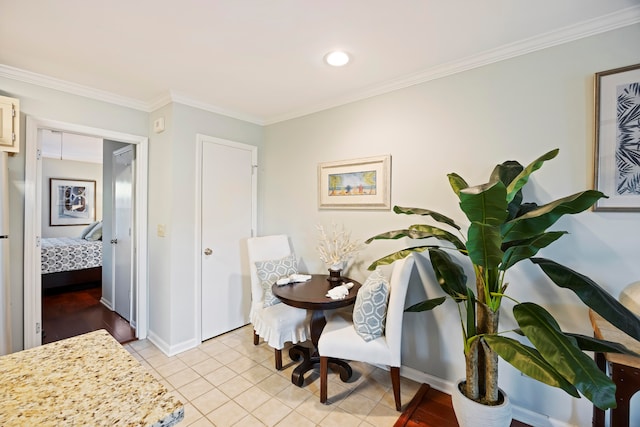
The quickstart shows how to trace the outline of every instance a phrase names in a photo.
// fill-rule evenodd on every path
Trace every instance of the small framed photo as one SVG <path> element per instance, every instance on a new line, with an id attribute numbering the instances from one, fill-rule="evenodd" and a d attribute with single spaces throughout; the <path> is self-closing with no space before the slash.
<path id="1" fill-rule="evenodd" d="M 383 155 L 374 157 L 323 163 L 318 165 L 318 181 L 319 209 L 373 209 L 388 210 L 391 206 L 390 191 L 391 155 Z"/>
<path id="2" fill-rule="evenodd" d="M 595 73 L 595 145 L 594 188 L 604 193 L 608 198 L 599 200 L 594 207 L 594 211 L 640 211 L 640 64 Z"/>
<path id="3" fill-rule="evenodd" d="M 50 226 L 64 226 L 87 225 L 95 221 L 96 201 L 96 181 L 88 180 L 79 180 L 50 178 Z"/>

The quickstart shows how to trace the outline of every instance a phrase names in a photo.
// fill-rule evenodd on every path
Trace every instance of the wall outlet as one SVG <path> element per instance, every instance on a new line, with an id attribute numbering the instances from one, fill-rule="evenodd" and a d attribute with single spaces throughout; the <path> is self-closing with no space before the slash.
<path id="1" fill-rule="evenodd" d="M 157 236 L 160 237 L 165 237 L 166 233 L 166 225 L 162 224 L 158 224 L 157 227 Z"/>

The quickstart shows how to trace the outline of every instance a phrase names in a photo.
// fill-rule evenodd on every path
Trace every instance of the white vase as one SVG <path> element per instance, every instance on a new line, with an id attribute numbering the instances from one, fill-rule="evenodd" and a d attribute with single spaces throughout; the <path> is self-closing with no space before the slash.
<path id="1" fill-rule="evenodd" d="M 452 405 L 460 427 L 510 427 L 512 419 L 512 407 L 507 395 L 500 389 L 500 393 L 504 396 L 504 400 L 502 404 L 493 406 L 483 405 L 468 398 L 461 392 L 459 386 L 465 380 L 461 380 L 454 388 L 452 395 Z"/>

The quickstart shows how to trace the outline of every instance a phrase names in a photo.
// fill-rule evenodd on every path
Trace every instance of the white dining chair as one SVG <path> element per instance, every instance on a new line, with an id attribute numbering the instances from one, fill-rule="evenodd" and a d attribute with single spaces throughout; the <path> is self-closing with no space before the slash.
<path id="1" fill-rule="evenodd" d="M 310 318 L 307 310 L 292 307 L 280 302 L 265 307 L 265 291 L 260 280 L 256 263 L 282 259 L 293 254 L 289 242 L 288 235 L 272 235 L 268 236 L 249 238 L 247 242 L 251 276 L 252 300 L 250 315 L 250 320 L 254 329 L 253 343 L 258 346 L 260 336 L 271 347 L 275 349 L 275 366 L 277 370 L 282 370 L 282 350 L 287 342 L 294 344 L 308 340 L 310 336 L 309 328 Z"/>
<path id="2" fill-rule="evenodd" d="M 386 321 L 383 335 L 367 342 L 357 333 L 353 323 L 353 314 L 342 311 L 336 311 L 328 315 L 327 323 L 319 340 L 318 347 L 320 358 L 320 401 L 325 404 L 327 400 L 327 377 L 330 358 L 334 358 L 365 362 L 371 364 L 389 367 L 396 408 L 399 412 L 401 408 L 400 386 L 401 346 L 402 326 L 406 294 L 410 277 L 415 261 L 412 255 L 401 260 L 395 261 L 389 282 L 390 291 L 387 308 Z"/>

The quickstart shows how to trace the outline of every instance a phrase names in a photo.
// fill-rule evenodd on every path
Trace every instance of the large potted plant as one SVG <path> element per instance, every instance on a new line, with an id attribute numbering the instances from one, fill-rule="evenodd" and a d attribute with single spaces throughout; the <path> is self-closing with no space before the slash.
<path id="1" fill-rule="evenodd" d="M 413 245 L 372 262 L 370 270 L 417 252 L 422 252 L 428 256 L 444 296 L 427 300 L 406 309 L 413 312 L 430 310 L 450 299 L 457 303 L 444 306 L 457 307 L 460 317 L 467 375 L 460 388 L 463 395 L 480 404 L 490 406 L 500 404 L 498 384 L 498 357 L 502 358 L 529 377 L 563 390 L 575 397 L 583 395 L 599 408 L 606 409 L 615 407 L 615 385 L 584 351 L 630 352 L 621 345 L 562 331 L 558 323 L 546 309 L 532 302 L 521 302 L 507 296 L 508 284 L 505 277 L 508 270 L 521 261 L 528 260 L 538 265 L 556 286 L 572 290 L 584 303 L 610 322 L 636 339 L 640 339 L 640 320 L 591 279 L 551 260 L 535 256 L 538 252 L 563 236 L 565 231 L 547 231 L 562 215 L 579 213 L 588 209 L 599 199 L 606 196 L 599 191 L 588 190 L 541 205 L 523 202 L 522 188 L 526 185 L 531 174 L 557 155 L 557 149 L 545 154 L 525 167 L 515 161 L 508 161 L 496 166 L 486 184 L 471 187 L 455 172 L 448 175 L 450 185 L 460 201 L 459 206 L 470 222 L 466 235 L 454 220 L 437 212 L 420 208 L 394 207 L 395 213 L 427 217 L 439 225 L 416 224 L 404 229 L 381 233 L 367 240 L 410 238 Z M 508 299 L 513 302 L 513 315 L 519 326 L 515 335 L 500 331 L 499 324 L 502 302 Z M 476 276 L 469 279 L 462 265 L 466 262 Z M 511 286 L 526 285 L 514 282 Z"/>

